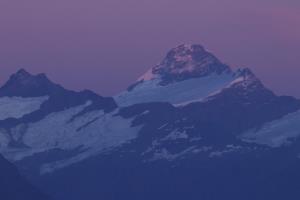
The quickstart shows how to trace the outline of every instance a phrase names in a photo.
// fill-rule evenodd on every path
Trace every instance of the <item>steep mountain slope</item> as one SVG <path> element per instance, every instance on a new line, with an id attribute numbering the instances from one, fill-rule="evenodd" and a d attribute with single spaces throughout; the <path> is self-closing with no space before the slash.
<path id="1" fill-rule="evenodd" d="M 6 200 L 51 200 L 47 196 L 43 194 L 31 185 L 22 177 L 20 175 L 16 168 L 11 164 L 7 161 L 0 155 L 0 198 Z"/>

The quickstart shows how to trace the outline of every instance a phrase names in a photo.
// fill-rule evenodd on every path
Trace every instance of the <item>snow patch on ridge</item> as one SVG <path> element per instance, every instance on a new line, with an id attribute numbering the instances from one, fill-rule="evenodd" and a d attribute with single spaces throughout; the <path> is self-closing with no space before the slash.
<path id="1" fill-rule="evenodd" d="M 279 147 L 283 145 L 286 145 L 290 143 L 292 139 L 294 139 L 300 136 L 300 111 L 297 111 L 297 112 L 289 114 L 278 120 L 275 120 L 271 122 L 267 123 L 261 128 L 258 130 L 250 130 L 244 133 L 241 137 L 244 141 L 267 145 L 271 147 Z"/>
<path id="2" fill-rule="evenodd" d="M 4 120 L 10 118 L 17 118 L 15 119 L 21 118 L 25 115 L 33 112 L 39 109 L 43 102 L 44 102 L 48 99 L 48 95 L 43 97 L 30 98 L 14 97 L 1 97 L 0 100 L 0 120 Z"/>
<path id="3" fill-rule="evenodd" d="M 153 154 L 152 158 L 149 159 L 144 161 L 145 162 L 151 162 L 159 160 L 173 161 L 177 159 L 182 159 L 186 156 L 193 154 L 205 153 L 210 151 L 214 148 L 210 146 L 196 147 L 198 146 L 191 146 L 180 152 L 176 153 L 171 153 L 168 149 L 164 148 L 157 150 L 154 151 Z"/>

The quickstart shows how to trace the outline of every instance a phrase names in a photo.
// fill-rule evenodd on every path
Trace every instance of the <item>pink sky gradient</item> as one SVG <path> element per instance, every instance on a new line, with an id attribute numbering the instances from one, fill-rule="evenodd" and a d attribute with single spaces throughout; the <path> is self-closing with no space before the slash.
<path id="1" fill-rule="evenodd" d="M 262 79 L 265 84 L 279 94 L 295 95 L 300 98 L 300 91 L 298 87 L 300 83 L 300 0 L 294 0 L 150 0 L 25 0 L 0 0 L 0 7 L 0 82 L 3 83 L 11 73 L 22 67 L 34 73 L 43 72 L 47 73 L 51 79 L 71 89 L 79 89 L 88 88 L 104 95 L 112 95 L 124 89 L 145 71 L 159 62 L 169 49 L 182 43 L 200 43 L 213 52 L 221 59 L 234 67 L 250 67 Z"/>

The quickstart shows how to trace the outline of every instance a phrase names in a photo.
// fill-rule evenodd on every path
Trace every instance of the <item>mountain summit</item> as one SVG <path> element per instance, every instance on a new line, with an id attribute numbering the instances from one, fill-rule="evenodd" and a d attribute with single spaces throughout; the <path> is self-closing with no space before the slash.
<path id="1" fill-rule="evenodd" d="M 207 51 L 200 45 L 190 45 L 184 44 L 174 48 L 168 52 L 166 56 L 160 64 L 151 69 L 146 74 L 139 78 L 139 81 L 145 81 L 150 80 L 156 78 L 161 78 L 160 85 L 166 85 L 173 82 L 187 80 L 185 79 L 193 78 L 202 77 L 214 74 L 220 74 L 224 72 L 229 72 L 231 71 L 229 67 L 221 62 L 212 54 Z"/>
<path id="2" fill-rule="evenodd" d="M 264 86 L 258 78 L 247 68 L 234 71 L 227 65 L 223 63 L 211 53 L 206 50 L 203 46 L 197 44 L 193 45 L 188 45 L 184 44 L 176 47 L 170 50 L 160 64 L 159 64 L 152 68 L 141 77 L 124 92 L 115 97 L 115 99 L 120 106 L 126 106 L 138 103 L 153 102 L 169 102 L 175 105 L 179 105 L 197 101 L 201 101 L 216 94 L 230 87 L 237 87 L 247 95 L 247 93 L 253 90 L 264 89 Z"/>
<path id="3" fill-rule="evenodd" d="M 6 96 L 11 97 L 15 96 L 22 97 L 35 97 L 44 96 L 60 92 L 64 90 L 64 88 L 57 84 L 56 84 L 49 80 L 45 74 L 41 74 L 33 75 L 28 72 L 24 69 L 20 69 L 20 70 L 15 73 L 16 74 L 11 75 L 9 79 L 0 89 L 0 96 Z"/>

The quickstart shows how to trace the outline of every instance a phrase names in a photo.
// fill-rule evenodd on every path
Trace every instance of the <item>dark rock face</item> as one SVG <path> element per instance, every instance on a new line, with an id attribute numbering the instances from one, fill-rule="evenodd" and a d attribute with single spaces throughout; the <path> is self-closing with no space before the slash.
<path id="1" fill-rule="evenodd" d="M 24 97 L 33 97 L 46 96 L 46 95 L 59 93 L 64 91 L 64 89 L 60 86 L 51 82 L 44 74 L 32 75 L 23 69 L 21 69 L 15 74 L 13 74 L 3 87 L 0 88 L 0 96 L 6 96 L 11 97 L 15 96 Z"/>
<path id="2" fill-rule="evenodd" d="M 231 72 L 230 68 L 226 65 L 222 63 L 212 54 L 208 52 L 200 45 L 180 45 L 169 52 L 164 60 L 160 64 L 153 68 L 152 73 L 161 76 L 162 81 L 161 84 L 166 85 L 173 82 L 182 81 L 190 78 L 194 78 L 206 76 L 213 74 L 220 74 L 226 72 Z"/>
<path id="3" fill-rule="evenodd" d="M 138 85 L 142 84 L 146 81 L 154 79 L 159 79 L 159 86 L 165 86 L 174 83 L 188 80 L 190 79 L 207 77 L 213 75 L 222 75 L 220 74 L 234 75 L 233 72 L 229 66 L 223 63 L 211 53 L 206 50 L 200 45 L 188 45 L 184 44 L 170 50 L 165 57 L 159 64 L 152 68 L 141 77 L 138 80 L 138 81 L 129 86 L 127 90 L 129 92 L 135 89 Z"/>
<path id="4" fill-rule="evenodd" d="M 1 156 L 0 157 L 0 198 L 4 200 L 50 200 L 50 198 L 43 194 L 26 181 L 19 173 L 15 167 L 7 161 Z"/>

